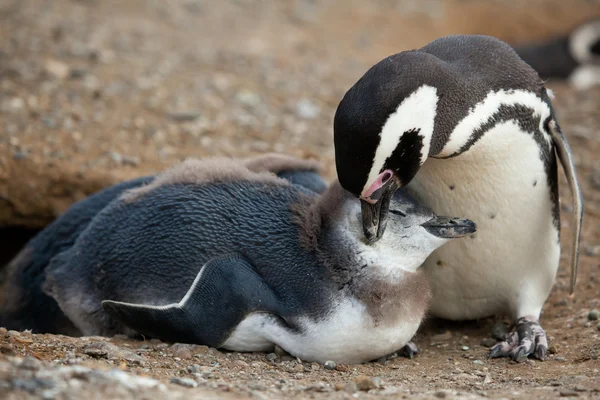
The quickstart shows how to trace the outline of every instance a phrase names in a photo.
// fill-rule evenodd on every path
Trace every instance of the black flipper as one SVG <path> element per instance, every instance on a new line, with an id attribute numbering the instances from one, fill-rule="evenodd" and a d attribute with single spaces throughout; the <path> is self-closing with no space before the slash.
<path id="1" fill-rule="evenodd" d="M 107 313 L 125 325 L 141 334 L 173 342 L 192 343 L 218 347 L 224 343 L 239 323 L 249 314 L 255 312 L 263 312 L 278 315 L 282 309 L 276 296 L 259 275 L 252 264 L 240 255 L 234 254 L 212 259 L 203 266 L 183 299 L 178 303 L 162 306 L 153 306 L 106 300 L 101 303 Z"/>

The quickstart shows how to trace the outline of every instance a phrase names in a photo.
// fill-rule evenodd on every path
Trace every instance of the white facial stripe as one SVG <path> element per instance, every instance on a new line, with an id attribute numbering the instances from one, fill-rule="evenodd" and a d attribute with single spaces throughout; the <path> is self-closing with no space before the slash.
<path id="1" fill-rule="evenodd" d="M 498 111 L 502 105 L 520 105 L 531 107 L 534 111 L 535 115 L 540 116 L 540 124 L 539 128 L 540 132 L 544 132 L 543 125 L 545 120 L 550 114 L 550 110 L 547 104 L 533 93 L 528 91 L 521 90 L 507 91 L 501 90 L 497 92 L 490 92 L 486 98 L 471 109 L 468 115 L 462 120 L 457 125 L 451 134 L 448 141 L 438 156 L 445 157 L 457 154 L 464 145 L 466 145 L 471 138 L 473 133 L 482 125 L 488 121 L 491 116 Z M 549 145 L 551 144 L 551 139 L 549 135 L 544 135 Z"/>
<path id="2" fill-rule="evenodd" d="M 396 148 L 403 134 L 407 131 L 414 129 L 420 129 L 419 136 L 423 137 L 423 147 L 421 153 L 421 164 L 424 163 L 428 155 L 432 136 L 437 107 L 438 97 L 436 88 L 428 85 L 422 85 L 416 90 L 403 100 L 394 113 L 389 116 L 380 133 L 380 140 L 367 181 L 363 189 L 363 192 L 368 189 L 377 177 L 385 162 L 392 154 Z"/>
<path id="3" fill-rule="evenodd" d="M 572 34 L 569 43 L 569 47 L 572 55 L 579 64 L 584 64 L 590 62 L 595 57 L 593 53 L 591 53 L 590 48 L 594 42 L 600 38 L 600 22 L 596 21 L 582 26 L 576 29 Z"/>

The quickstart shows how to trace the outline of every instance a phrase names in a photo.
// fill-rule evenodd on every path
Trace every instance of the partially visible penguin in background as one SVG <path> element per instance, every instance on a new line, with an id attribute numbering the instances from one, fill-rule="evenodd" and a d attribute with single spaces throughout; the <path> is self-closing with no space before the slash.
<path id="1" fill-rule="evenodd" d="M 196 343 L 237 351 L 268 351 L 277 345 L 295 356 L 308 361 L 356 363 L 369 361 L 397 351 L 409 344 L 426 312 L 429 296 L 428 282 L 418 269 L 431 252 L 450 240 L 474 233 L 476 224 L 469 220 L 436 216 L 401 190 L 390 200 L 390 216 L 386 236 L 372 246 L 363 243 L 359 201 L 334 182 L 321 195 L 308 188 L 314 184 L 305 174 L 286 180 L 269 173 L 251 171 L 252 164 L 219 159 L 201 161 L 189 160 L 159 175 L 149 183 L 124 192 L 98 212 L 69 248 L 54 257 L 45 269 L 44 292 L 55 300 L 63 314 L 81 335 L 141 334 L 170 341 Z"/>
<path id="2" fill-rule="evenodd" d="M 127 190 L 150 184 L 156 177 L 151 175 L 134 179 L 108 187 L 74 204 L 62 215 L 31 239 L 20 252 L 5 268 L 0 286 L 0 325 L 18 331 L 31 330 L 35 333 L 50 333 L 75 335 L 79 332 L 60 310 L 56 302 L 42 291 L 41 287 L 46 278 L 46 269 L 52 259 L 61 252 L 68 250 L 97 214 L 109 204 Z M 322 193 L 327 186 L 320 176 L 318 163 L 311 160 L 303 160 L 281 154 L 270 153 L 241 160 L 250 171 L 272 173 L 293 183 L 301 185 L 317 193 Z"/>
<path id="3" fill-rule="evenodd" d="M 552 79 L 567 80 L 575 89 L 583 90 L 600 84 L 600 18 L 584 22 L 576 27 L 567 34 L 554 37 L 544 41 L 514 47 L 520 57 L 538 72 L 541 78 L 545 80 Z"/>

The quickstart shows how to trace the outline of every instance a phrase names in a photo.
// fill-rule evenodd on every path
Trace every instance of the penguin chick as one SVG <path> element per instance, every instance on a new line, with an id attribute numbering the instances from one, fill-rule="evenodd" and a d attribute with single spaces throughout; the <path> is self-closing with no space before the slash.
<path id="1" fill-rule="evenodd" d="M 560 212 L 559 208 L 557 154 L 565 172 L 573 195 L 573 216 L 571 248 L 571 293 L 576 282 L 583 204 L 569 145 L 559 126 L 549 96 L 538 74 L 506 43 L 488 36 L 458 35 L 438 39 L 421 48 L 392 55 L 373 66 L 345 94 L 338 107 L 334 120 L 334 138 L 337 175 L 342 186 L 361 200 L 364 234 L 369 241 L 383 237 L 388 213 L 387 204 L 398 187 L 406 187 L 422 203 L 437 213 L 463 216 L 477 222 L 479 232 L 469 240 L 453 242 L 437 250 L 425 262 L 424 268 L 432 287 L 433 296 L 430 313 L 438 317 L 453 320 L 469 320 L 507 313 L 515 322 L 515 328 L 508 340 L 491 349 L 491 356 L 508 356 L 518 361 L 531 354 L 543 360 L 548 346 L 545 333 L 539 324 L 540 313 L 553 285 L 560 260 Z"/>
<path id="2" fill-rule="evenodd" d="M 475 232 L 475 224 L 469 220 L 438 217 L 400 190 L 391 200 L 389 228 L 386 237 L 370 246 L 362 238 L 359 201 L 334 183 L 321 196 L 299 185 L 279 182 L 246 169 L 241 179 L 233 179 L 227 172 L 222 180 L 216 175 L 213 161 L 194 162 L 195 176 L 185 173 L 185 179 L 174 179 L 174 171 L 189 171 L 189 165 L 164 172 L 171 182 L 156 177 L 160 183 L 131 201 L 126 194 L 99 212 L 70 248 L 55 257 L 47 268 L 45 290 L 83 335 L 111 335 L 119 333 L 137 333 L 170 341 L 195 343 L 236 351 L 269 351 L 275 344 L 303 360 L 351 363 L 365 362 L 392 353 L 407 344 L 416 331 L 426 310 L 429 293 L 426 279 L 417 269 L 431 252 L 453 238 Z M 206 179 L 201 176 L 203 166 L 208 169 Z"/>
<path id="3" fill-rule="evenodd" d="M 156 183 L 156 176 L 146 176 L 117 184 L 106 188 L 72 205 L 69 209 L 30 240 L 23 249 L 6 267 L 5 278 L 0 286 L 0 325 L 16 331 L 30 330 L 35 333 L 49 333 L 75 335 L 81 334 L 64 315 L 54 300 L 43 292 L 41 287 L 45 279 L 45 271 L 52 258 L 71 247 L 96 214 L 128 190 L 138 188 L 142 191 Z M 256 174 L 273 174 L 288 181 L 305 187 L 317 193 L 321 193 L 327 188 L 319 173 L 319 166 L 315 161 L 299 159 L 282 154 L 268 153 L 240 160 L 222 159 L 220 167 L 230 172 L 229 164 L 240 164 Z M 181 164 L 189 167 L 193 161 Z M 193 168 L 187 168 L 188 172 L 194 173 Z M 219 179 L 223 179 L 224 173 L 221 171 Z M 181 180 L 181 173 L 177 178 Z M 163 173 L 161 179 L 165 178 Z"/>
<path id="4" fill-rule="evenodd" d="M 542 79 L 568 79 L 571 84 L 579 89 L 586 89 L 600 82 L 600 18 L 583 22 L 566 35 L 557 36 L 542 42 L 515 47 L 517 54 L 526 62 L 537 71 Z"/>

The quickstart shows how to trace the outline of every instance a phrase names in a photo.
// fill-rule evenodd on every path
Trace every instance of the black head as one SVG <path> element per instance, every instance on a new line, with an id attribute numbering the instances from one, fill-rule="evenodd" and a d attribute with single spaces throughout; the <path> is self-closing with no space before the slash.
<path id="1" fill-rule="evenodd" d="M 334 120 L 334 141 L 337 173 L 340 185 L 362 200 L 364 232 L 368 240 L 376 241 L 383 235 L 390 199 L 397 188 L 407 185 L 415 176 L 428 157 L 440 155 L 453 129 L 475 104 L 483 100 L 491 91 L 521 89 L 542 93 L 543 86 L 539 76 L 506 43 L 488 36 L 452 36 L 439 39 L 420 49 L 403 52 L 386 58 L 369 69 L 344 96 L 337 109 Z"/>

